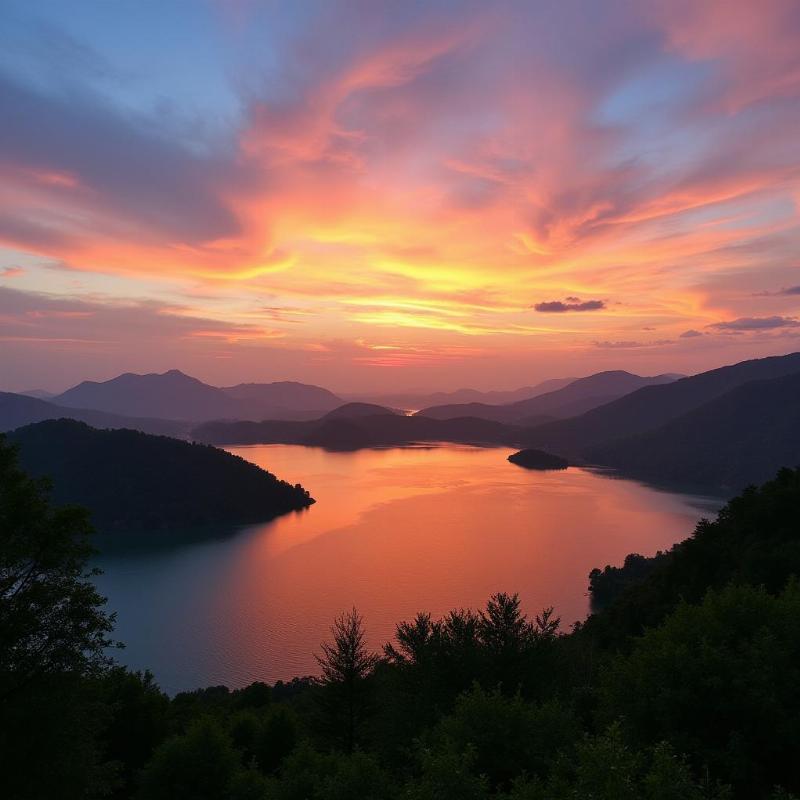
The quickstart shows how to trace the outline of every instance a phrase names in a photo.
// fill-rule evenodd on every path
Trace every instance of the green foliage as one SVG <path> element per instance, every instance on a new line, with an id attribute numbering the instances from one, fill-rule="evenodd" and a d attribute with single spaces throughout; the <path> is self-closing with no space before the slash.
<path id="1" fill-rule="evenodd" d="M 626 589 L 631 586 L 642 583 L 668 555 L 659 551 L 654 557 L 646 557 L 633 552 L 625 557 L 623 566 L 619 567 L 607 565 L 602 569 L 596 568 L 589 573 L 589 589 L 593 610 L 600 610 L 606 607 Z"/>
<path id="2" fill-rule="evenodd" d="M 17 467 L 15 450 L 0 435 L 0 759 L 0 795 L 19 798 L 55 796 L 66 798 L 84 796 L 87 784 L 103 791 L 114 783 L 114 769 L 102 763 L 102 747 L 97 738 L 102 725 L 103 712 L 87 682 L 102 675 L 111 661 L 106 654 L 113 622 L 91 580 L 93 572 L 86 566 L 91 550 L 88 538 L 91 529 L 86 512 L 76 508 L 56 509 L 50 507 L 46 483 L 30 479 Z"/>
<path id="3" fill-rule="evenodd" d="M 431 737 L 434 752 L 451 752 L 470 756 L 471 767 L 475 774 L 485 776 L 492 788 L 509 786 L 513 780 L 524 774 L 545 775 L 553 761 L 560 752 L 568 751 L 580 735 L 580 728 L 574 714 L 553 702 L 538 707 L 526 702 L 519 696 L 507 697 L 497 690 L 488 693 L 476 684 L 471 691 L 458 699 L 454 711 L 439 722 Z"/>
<path id="4" fill-rule="evenodd" d="M 235 701 L 237 706 L 241 708 L 246 708 L 259 709 L 268 706 L 272 700 L 272 687 L 260 681 L 256 681 L 245 687 L 234 692 Z"/>
<path id="5" fill-rule="evenodd" d="M 234 775 L 230 782 L 225 796 L 225 800 L 267 800 L 269 788 L 269 781 L 255 769 L 246 769 L 240 771 Z"/>
<path id="6" fill-rule="evenodd" d="M 253 749 L 255 760 L 260 770 L 266 774 L 275 773 L 284 760 L 295 748 L 298 738 L 297 726 L 294 716 L 286 706 L 276 706 L 271 709 L 262 720 L 257 730 L 253 745 Z"/>
<path id="7" fill-rule="evenodd" d="M 633 740 L 646 743 L 667 739 L 682 752 L 691 754 L 698 765 L 708 765 L 713 772 L 754 793 L 768 781 L 786 785 L 797 780 L 792 755 L 800 738 L 800 588 L 793 582 L 778 596 L 747 586 L 732 586 L 718 592 L 710 591 L 698 607 L 684 603 L 658 628 L 646 632 L 629 655 L 618 656 L 605 673 L 602 685 L 602 712 L 606 718 L 622 716 Z"/>
<path id="8" fill-rule="evenodd" d="M 91 530 L 86 512 L 76 508 L 53 509 L 48 502 L 46 483 L 30 479 L 17 467 L 15 450 L 0 435 L 0 615 L 0 699 L 47 675 L 70 673 L 81 675 L 97 674 L 109 664 L 105 649 L 112 643 L 107 636 L 113 628 L 113 616 L 104 611 L 105 600 L 97 592 L 91 580 L 93 574 L 86 564 L 92 552 L 88 537 Z"/>
<path id="9" fill-rule="evenodd" d="M 158 688 L 151 673 L 130 672 L 120 667 L 115 667 L 97 681 L 96 691 L 105 711 L 105 722 L 100 737 L 104 747 L 105 758 L 119 765 L 124 784 L 132 784 L 138 773 L 152 755 L 154 750 L 166 737 L 168 730 L 169 699 Z"/>
<path id="10" fill-rule="evenodd" d="M 578 744 L 570 757 L 561 756 L 548 780 L 520 778 L 513 787 L 508 800 L 647 800 L 728 800 L 729 793 L 726 787 L 704 785 L 695 781 L 689 768 L 683 760 L 675 756 L 671 747 L 666 742 L 646 751 L 635 751 L 625 745 L 618 725 L 612 725 L 607 731 L 597 737 L 588 737 Z"/>
<path id="11" fill-rule="evenodd" d="M 142 775 L 142 784 L 138 797 L 142 800 L 171 800 L 184 797 L 194 800 L 219 800 L 225 798 L 234 778 L 240 770 L 240 759 L 227 732 L 215 719 L 204 717 L 193 723 L 185 734 L 168 739 L 157 750 Z"/>
<path id="12" fill-rule="evenodd" d="M 481 775 L 476 775 L 474 767 L 474 753 L 470 750 L 461 753 L 445 749 L 435 751 L 425 750 L 420 754 L 421 768 L 421 777 L 409 782 L 405 796 L 413 800 L 488 800 L 490 793 L 487 779 Z"/>
<path id="13" fill-rule="evenodd" d="M 589 618 L 583 627 L 584 633 L 606 648 L 625 646 L 630 637 L 640 635 L 645 628 L 658 626 L 680 601 L 699 603 L 709 588 L 721 588 L 732 582 L 764 587 L 772 593 L 783 588 L 790 576 L 800 574 L 800 470 L 781 469 L 775 479 L 758 488 L 751 487 L 729 502 L 714 521 L 702 520 L 692 535 L 659 559 L 650 576 L 644 581 L 625 590 L 601 613 Z"/>

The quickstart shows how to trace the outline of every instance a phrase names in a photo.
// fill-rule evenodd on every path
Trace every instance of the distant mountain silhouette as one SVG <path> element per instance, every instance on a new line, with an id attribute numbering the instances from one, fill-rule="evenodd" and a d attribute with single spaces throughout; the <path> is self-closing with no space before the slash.
<path id="1" fill-rule="evenodd" d="M 98 428 L 127 428 L 142 431 L 146 433 L 175 436 L 184 436 L 188 428 L 187 423 L 161 419 L 128 417 L 91 409 L 69 408 L 25 395 L 0 392 L 0 431 L 12 430 L 21 426 L 46 420 L 66 418 L 81 421 Z"/>
<path id="2" fill-rule="evenodd" d="M 374 404 L 357 402 L 351 402 L 340 406 L 324 415 L 324 419 L 352 419 L 380 415 L 398 415 L 398 412 L 393 409 Z"/>
<path id="3" fill-rule="evenodd" d="M 662 385 L 645 387 L 576 417 L 545 424 L 532 429 L 527 441 L 530 446 L 539 447 L 569 456 L 585 456 L 599 445 L 655 429 L 752 380 L 770 379 L 800 372 L 800 352 L 787 355 L 751 360 L 713 370 Z"/>
<path id="4" fill-rule="evenodd" d="M 30 389 L 32 390 L 27 390 L 17 393 L 24 395 L 44 400 L 49 400 L 56 396 L 56 393 L 44 390 L 38 389 Z"/>
<path id="5" fill-rule="evenodd" d="M 263 521 L 286 512 L 306 507 L 314 502 L 302 487 L 291 485 L 246 461 L 216 448 L 128 430 L 98 430 L 76 421 L 61 419 L 26 426 L 7 435 L 18 446 L 21 466 L 31 474 L 52 478 L 54 500 L 60 504 L 78 504 L 90 508 L 94 524 L 100 529 L 128 528 L 146 530 L 213 523 L 238 524 Z"/>
<path id="6" fill-rule="evenodd" d="M 326 389 L 318 386 L 291 381 L 264 383 L 243 383 L 228 387 L 222 387 L 222 392 L 235 399 L 261 404 L 266 408 L 301 409 L 305 411 L 315 411 L 321 414 L 338 407 L 344 403 L 343 399 Z"/>
<path id="7" fill-rule="evenodd" d="M 53 402 L 63 406 L 96 409 L 110 413 L 142 417 L 154 417 L 197 422 L 214 419 L 313 418 L 342 403 L 335 395 L 319 387 L 287 382 L 268 384 L 242 384 L 224 389 L 208 385 L 176 369 L 164 373 L 143 375 L 127 373 L 105 382 L 86 381 L 53 398 Z"/>
<path id="8" fill-rule="evenodd" d="M 506 404 L 534 397 L 544 393 L 557 390 L 576 380 L 575 376 L 546 380 L 534 385 L 506 391 L 494 390 L 483 391 L 469 388 L 463 388 L 449 392 L 417 393 L 410 392 L 381 395 L 366 395 L 357 399 L 399 409 L 418 409 L 447 404 L 481 403 L 486 404 Z"/>
<path id="9" fill-rule="evenodd" d="M 162 374 L 140 374 L 126 373 L 105 382 L 85 381 L 55 397 L 53 402 L 70 407 L 91 408 L 117 414 L 187 420 L 203 420 L 229 415 L 238 403 L 220 389 L 210 386 L 177 370 L 171 370 Z"/>
<path id="10" fill-rule="evenodd" d="M 327 415 L 320 420 L 305 422 L 271 420 L 262 422 L 210 422 L 193 429 L 191 435 L 199 441 L 221 444 L 289 443 L 323 447 L 334 450 L 352 450 L 368 447 L 396 446 L 420 442 L 455 442 L 460 443 L 518 445 L 526 433 L 523 429 L 489 420 L 466 418 L 439 420 L 416 416 L 407 416 L 389 413 L 350 417 Z"/>
<path id="11" fill-rule="evenodd" d="M 563 418 L 579 414 L 646 386 L 668 383 L 677 379 L 672 375 L 660 375 L 652 377 L 644 377 L 618 370 L 598 373 L 572 382 L 562 388 L 528 399 L 504 405 L 489 405 L 478 403 L 447 405 L 423 409 L 418 413 L 423 416 L 445 419 L 468 416 L 513 423 L 535 424 L 541 421 L 541 415 Z"/>
<path id="12" fill-rule="evenodd" d="M 593 448 L 587 453 L 590 458 L 638 477 L 675 484 L 682 483 L 724 490 L 728 494 L 736 493 L 749 484 L 759 484 L 772 477 L 782 467 L 794 468 L 800 465 L 800 372 L 784 377 L 748 382 L 653 430 Z"/>

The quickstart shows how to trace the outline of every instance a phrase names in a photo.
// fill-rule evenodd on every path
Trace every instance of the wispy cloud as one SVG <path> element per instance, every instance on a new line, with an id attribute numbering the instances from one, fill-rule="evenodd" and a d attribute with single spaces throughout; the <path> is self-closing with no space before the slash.
<path id="1" fill-rule="evenodd" d="M 738 332 L 771 330 L 783 328 L 793 328 L 800 327 L 800 320 L 792 317 L 776 316 L 768 317 L 745 317 L 711 324 L 709 327 L 722 331 L 733 331 Z"/>

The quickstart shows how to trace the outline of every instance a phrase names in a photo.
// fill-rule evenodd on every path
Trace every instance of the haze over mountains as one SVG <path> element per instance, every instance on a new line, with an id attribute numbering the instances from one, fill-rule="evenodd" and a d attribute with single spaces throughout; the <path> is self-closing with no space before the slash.
<path id="1" fill-rule="evenodd" d="M 165 373 L 141 375 L 127 373 L 105 382 L 86 381 L 51 399 L 54 403 L 69 407 L 92 408 L 127 416 L 155 417 L 179 420 L 196 421 L 220 418 L 240 419 L 295 418 L 299 415 L 319 415 L 342 404 L 342 400 L 328 390 L 314 386 L 291 382 L 283 382 L 260 384 L 251 383 L 222 388 L 210 386 L 177 370 L 171 370 Z"/>
<path id="2" fill-rule="evenodd" d="M 531 386 L 525 386 L 512 390 L 494 390 L 484 391 L 468 388 L 462 388 L 450 392 L 416 393 L 372 394 L 360 395 L 349 398 L 375 403 L 380 405 L 416 411 L 427 407 L 449 404 L 481 403 L 494 405 L 512 403 L 530 398 L 559 389 L 575 381 L 577 377 L 566 377 L 546 380 Z"/>
<path id="3" fill-rule="evenodd" d="M 447 419 L 467 416 L 528 425 L 540 424 L 547 417 L 560 418 L 571 417 L 615 399 L 645 386 L 669 383 L 682 376 L 667 374 L 650 377 L 644 377 L 620 370 L 603 372 L 573 381 L 561 388 L 530 398 L 503 405 L 488 405 L 483 403 L 453 404 L 421 409 L 420 415 L 441 419 Z"/>
<path id="4" fill-rule="evenodd" d="M 48 420 L 66 418 L 86 423 L 95 427 L 112 429 L 127 428 L 158 435 L 183 436 L 187 433 L 189 424 L 165 419 L 129 417 L 88 408 L 71 408 L 27 395 L 4 392 L 0 392 L 0 432 L 13 430 L 21 426 Z"/>

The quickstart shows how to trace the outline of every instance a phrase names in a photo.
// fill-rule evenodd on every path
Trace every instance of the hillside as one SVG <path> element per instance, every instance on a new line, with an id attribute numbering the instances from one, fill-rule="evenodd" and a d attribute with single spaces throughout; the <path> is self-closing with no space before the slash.
<path id="1" fill-rule="evenodd" d="M 418 415 L 444 419 L 467 416 L 517 423 L 544 415 L 559 418 L 563 418 L 579 414 L 646 386 L 665 384 L 674 380 L 676 376 L 666 375 L 643 377 L 619 370 L 602 372 L 576 380 L 564 387 L 532 398 L 498 406 L 475 403 L 464 405 L 447 405 L 427 408 L 420 411 Z"/>
<path id="2" fill-rule="evenodd" d="M 327 413 L 323 419 L 354 419 L 379 415 L 398 415 L 398 412 L 393 409 L 369 403 L 351 402 L 340 406 Z"/>
<path id="3" fill-rule="evenodd" d="M 600 445 L 655 429 L 750 381 L 771 379 L 800 372 L 800 352 L 787 355 L 751 360 L 713 370 L 662 385 L 648 386 L 573 418 L 545 424 L 532 430 L 527 442 L 528 446 L 552 450 L 570 456 L 585 456 Z"/>
<path id="4" fill-rule="evenodd" d="M 8 435 L 9 440 L 18 446 L 21 466 L 32 475 L 51 477 L 55 503 L 84 505 L 91 510 L 93 523 L 101 530 L 124 528 L 146 530 L 214 523 L 229 525 L 263 521 L 284 513 L 306 507 L 314 502 L 302 487 L 291 485 L 246 461 L 216 448 L 128 430 L 98 430 L 80 422 L 62 419 L 25 426 Z"/>
<path id="5" fill-rule="evenodd" d="M 656 481 L 704 486 L 731 494 L 751 484 L 761 484 L 783 467 L 800 466 L 800 372 L 785 377 L 746 383 L 654 430 L 593 448 L 588 451 L 589 458 L 635 476 Z"/>
<path id="6" fill-rule="evenodd" d="M 72 419 L 83 422 L 98 428 L 127 428 L 157 435 L 183 436 L 188 428 L 185 423 L 163 419 L 128 417 L 85 408 L 69 408 L 26 395 L 0 392 L 0 432 L 11 430 L 26 425 L 52 419 Z"/>
<path id="7" fill-rule="evenodd" d="M 648 558 L 635 554 L 628 555 L 622 567 L 595 568 L 590 574 L 590 594 L 598 599 L 594 607 L 604 611 L 590 617 L 585 626 L 590 636 L 599 635 L 598 642 L 624 646 L 628 637 L 641 634 L 644 629 L 660 624 L 664 617 L 681 602 L 698 603 L 709 589 L 720 589 L 732 583 L 762 587 L 771 592 L 779 592 L 790 578 L 800 574 L 800 470 L 783 469 L 773 479 L 758 487 L 752 487 L 730 500 L 713 521 L 701 520 L 692 535 L 667 551 Z"/>

